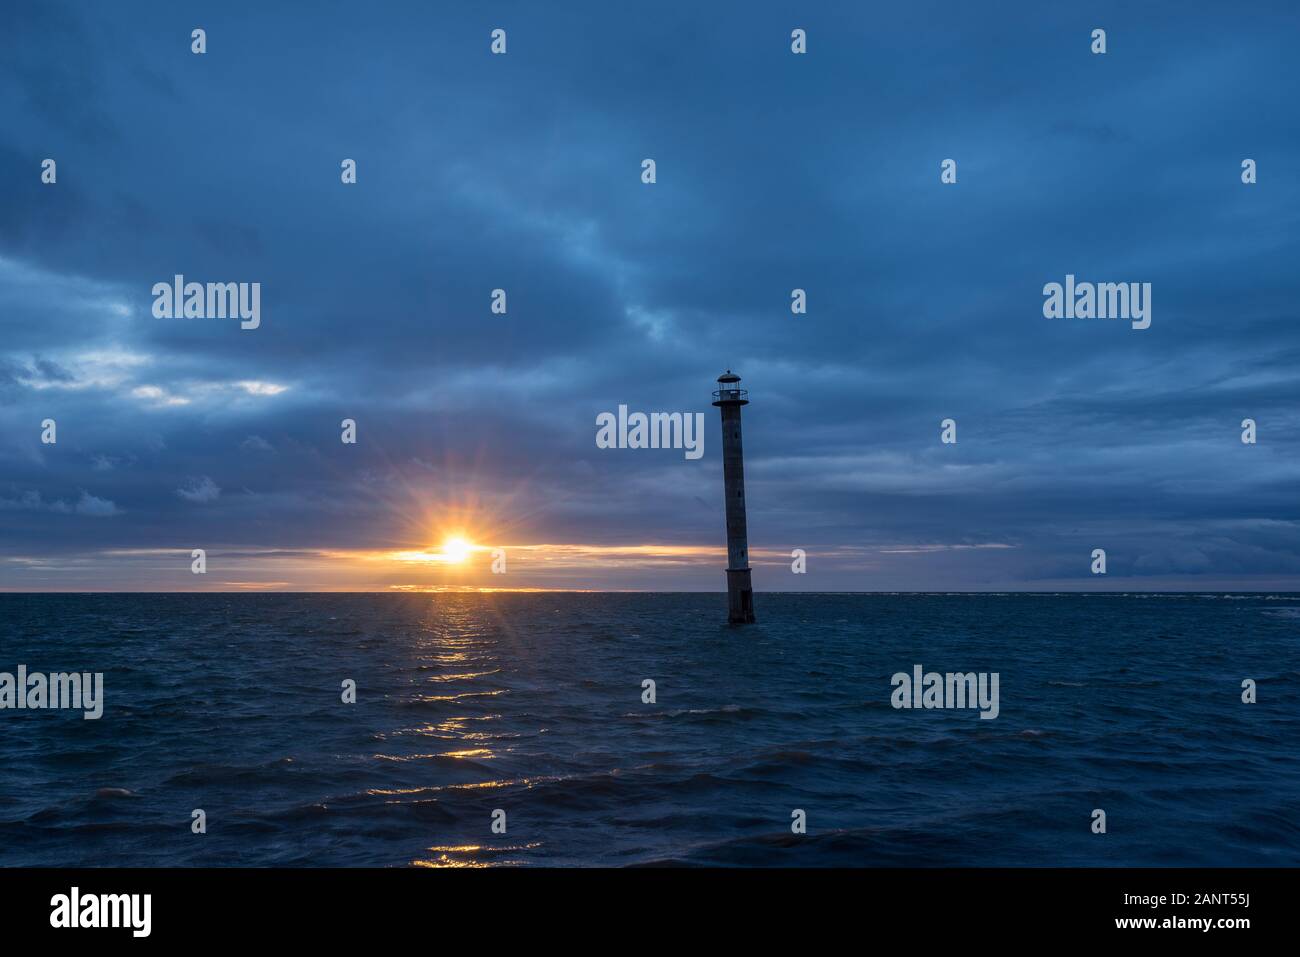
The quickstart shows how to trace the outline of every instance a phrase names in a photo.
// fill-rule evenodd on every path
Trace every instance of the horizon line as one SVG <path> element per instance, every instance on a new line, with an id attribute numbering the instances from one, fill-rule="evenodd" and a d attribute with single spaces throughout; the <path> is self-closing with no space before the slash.
<path id="1" fill-rule="evenodd" d="M 571 588 L 401 588 L 356 590 L 342 589 L 313 590 L 267 589 L 140 590 L 130 589 L 98 590 L 19 590 L 0 587 L 0 596 L 66 595 L 478 595 L 501 594 L 631 594 L 654 595 L 728 595 L 726 590 L 583 589 Z M 1079 590 L 1003 588 L 999 589 L 879 590 L 829 590 L 765 591 L 757 594 L 778 596 L 805 595 L 1068 595 L 1268 595 L 1279 594 L 1300 596 L 1300 592 L 1282 589 L 1240 590 L 1204 588 L 1196 589 L 1103 589 Z"/>

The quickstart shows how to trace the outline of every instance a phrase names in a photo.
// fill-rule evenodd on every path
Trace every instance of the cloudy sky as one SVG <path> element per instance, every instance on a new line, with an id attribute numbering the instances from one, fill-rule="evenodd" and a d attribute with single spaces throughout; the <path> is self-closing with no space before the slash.
<path id="1" fill-rule="evenodd" d="M 19 590 L 323 589 L 464 586 L 712 590 L 724 588 L 720 437 L 710 393 L 724 368 L 743 375 L 750 535 L 758 590 L 1300 588 L 1300 123 L 1295 4 L 1069 4 L 653 3 L 438 3 L 422 0 L 277 11 L 264 3 L 19 4 L 5 10 L 0 62 L 0 589 Z M 1081 280 L 1152 283 L 1152 324 L 1043 318 L 1043 287 L 1070 272 Z M 596 448 L 596 415 L 617 409 L 706 412 L 705 454 Z M 179 273 L 196 282 L 261 282 L 261 328 L 221 319 L 155 319 L 151 288 Z M 483 547 L 456 564 L 440 551 L 450 535 Z M 507 575 L 490 573 L 490 547 L 506 548 Z M 790 574 L 791 549 L 808 551 L 808 575 Z M 1092 549 L 1106 548 L 1108 575 L 1089 574 Z M 792 28 L 808 30 L 808 54 L 790 53 Z M 208 574 L 191 575 L 192 548 L 207 550 Z M 808 314 L 790 313 L 793 288 L 807 289 Z M 507 55 L 490 54 L 490 32 L 507 30 Z M 1258 161 L 1258 184 L 1241 184 L 1242 159 Z M 940 443 L 942 419 L 956 419 L 958 444 Z M 340 442 L 342 419 L 357 420 L 358 444 Z M 1108 53 L 1090 53 L 1093 28 L 1106 28 Z M 207 30 L 207 54 L 190 53 L 193 28 Z M 339 182 L 344 158 L 357 160 L 357 184 Z M 494 288 L 507 290 L 508 314 L 490 312 Z M 939 182 L 945 158 L 958 161 L 957 184 Z M 642 159 L 657 161 L 657 183 L 641 183 Z M 1258 422 L 1258 444 L 1240 441 L 1246 417 Z M 41 183 L 43 159 L 57 160 L 57 183 Z M 40 442 L 45 418 L 57 421 L 57 444 Z"/>

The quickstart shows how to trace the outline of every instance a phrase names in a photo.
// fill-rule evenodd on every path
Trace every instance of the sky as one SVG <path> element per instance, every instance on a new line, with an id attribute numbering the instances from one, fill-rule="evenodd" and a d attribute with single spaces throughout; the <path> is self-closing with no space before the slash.
<path id="1" fill-rule="evenodd" d="M 723 590 L 726 567 L 719 424 L 710 394 L 724 369 L 742 375 L 749 535 L 756 591 L 1300 590 L 1300 117 L 1295 4 L 1077 3 L 419 3 L 172 3 L 27 3 L 5 10 L 0 58 L 0 591 L 361 590 L 472 588 Z M 260 282 L 260 327 L 217 318 L 156 318 L 152 287 L 179 274 L 198 282 Z M 618 409 L 705 413 L 704 450 L 598 448 L 596 417 Z M 1151 283 L 1151 323 L 1044 317 L 1044 285 L 1081 281 Z M 806 290 L 807 314 L 791 313 L 792 289 Z M 807 54 L 790 51 L 794 28 L 807 31 Z M 340 441 L 342 419 L 357 422 L 356 444 Z M 206 30 L 207 52 L 191 53 L 192 29 Z M 1256 160 L 1258 182 L 1242 183 L 1242 159 Z M 1091 53 L 1093 29 L 1106 29 L 1106 53 Z M 356 184 L 340 182 L 343 160 L 356 160 Z M 506 54 L 489 50 L 495 28 L 506 30 Z M 956 160 L 957 182 L 940 182 L 943 160 Z M 956 421 L 956 444 L 941 442 L 942 420 Z M 43 159 L 56 159 L 56 183 L 42 183 Z M 491 311 L 493 289 L 506 290 L 506 314 Z M 1257 442 L 1242 443 L 1244 418 L 1256 420 Z M 192 573 L 192 549 L 205 550 L 206 573 Z M 791 571 L 793 549 L 806 552 L 806 574 Z M 56 443 L 42 443 L 43 420 L 56 421 Z"/>

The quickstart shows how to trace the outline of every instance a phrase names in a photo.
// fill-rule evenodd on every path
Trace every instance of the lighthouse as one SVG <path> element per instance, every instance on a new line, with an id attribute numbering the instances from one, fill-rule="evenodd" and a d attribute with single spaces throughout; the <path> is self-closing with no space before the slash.
<path id="1" fill-rule="evenodd" d="M 718 390 L 713 393 L 715 406 L 721 409 L 726 524 L 728 548 L 728 566 L 726 570 L 728 586 L 728 621 L 731 625 L 755 622 L 751 576 L 748 558 L 747 533 L 741 424 L 741 407 L 748 404 L 747 391 L 739 388 L 740 377 L 728 370 L 718 380 Z"/>

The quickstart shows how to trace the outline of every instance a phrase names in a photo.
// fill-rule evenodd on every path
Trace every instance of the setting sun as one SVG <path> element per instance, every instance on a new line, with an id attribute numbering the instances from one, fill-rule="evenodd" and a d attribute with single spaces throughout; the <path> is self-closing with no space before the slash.
<path id="1" fill-rule="evenodd" d="M 461 536 L 453 536 L 445 539 L 440 547 L 432 547 L 421 550 L 410 550 L 387 553 L 386 557 L 390 560 L 407 563 L 430 565 L 465 565 L 474 552 L 482 549 Z"/>
<path id="2" fill-rule="evenodd" d="M 446 540 L 443 545 L 442 552 L 445 561 L 458 564 L 465 562 L 474 547 L 463 538 L 454 537 Z"/>

